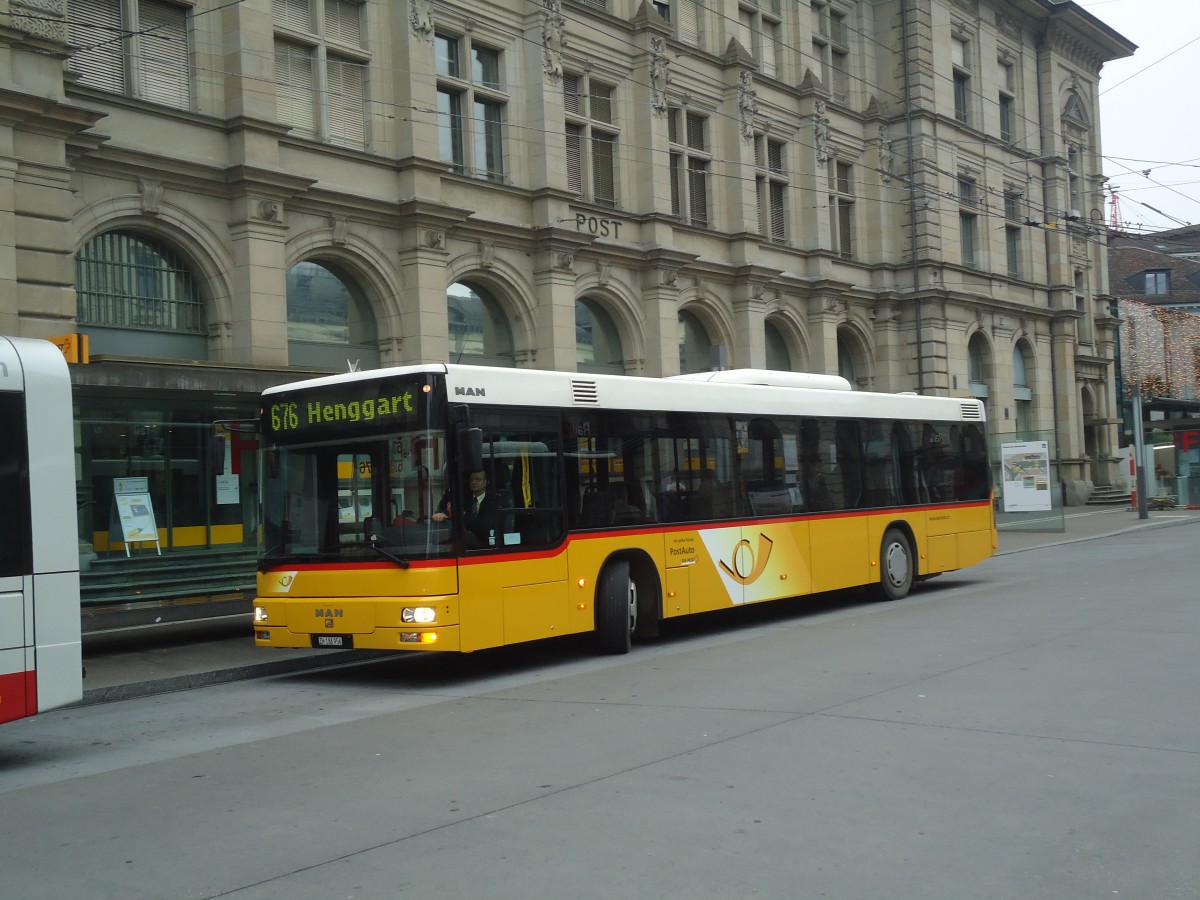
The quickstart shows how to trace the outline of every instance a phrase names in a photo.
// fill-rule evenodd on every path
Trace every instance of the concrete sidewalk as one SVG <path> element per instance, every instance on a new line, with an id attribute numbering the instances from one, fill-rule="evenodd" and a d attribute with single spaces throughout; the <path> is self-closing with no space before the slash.
<path id="1" fill-rule="evenodd" d="M 121 700 L 251 678 L 351 664 L 388 655 L 382 651 L 262 650 L 253 645 L 249 616 L 229 616 L 224 618 L 84 636 L 83 655 L 85 671 L 83 704 Z M 1066 543 L 1104 537 L 1142 528 L 1165 527 L 1200 522 L 1200 510 L 1152 511 L 1144 521 L 1128 508 L 1079 508 L 1066 510 L 1063 531 L 1000 530 L 997 556 Z M 1021 524 L 1058 528 L 1058 513 L 1044 523 Z"/>

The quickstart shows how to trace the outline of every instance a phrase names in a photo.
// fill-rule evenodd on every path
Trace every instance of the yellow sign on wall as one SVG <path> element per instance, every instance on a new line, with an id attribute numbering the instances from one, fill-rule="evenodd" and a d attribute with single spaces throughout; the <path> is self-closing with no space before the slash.
<path id="1" fill-rule="evenodd" d="M 76 333 L 67 335 L 53 336 L 47 339 L 52 342 L 60 349 L 68 363 L 86 364 L 90 362 L 89 337 L 85 334 Z"/>

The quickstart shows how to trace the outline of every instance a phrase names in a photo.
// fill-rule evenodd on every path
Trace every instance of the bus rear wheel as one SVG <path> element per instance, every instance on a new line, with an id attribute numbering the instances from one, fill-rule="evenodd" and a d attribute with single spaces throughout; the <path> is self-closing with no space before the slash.
<path id="1" fill-rule="evenodd" d="M 915 568 L 911 543 L 903 531 L 896 528 L 888 528 L 883 537 L 880 554 L 880 581 L 878 587 L 880 599 L 890 601 L 902 599 L 908 594 L 914 580 Z"/>
<path id="2" fill-rule="evenodd" d="M 598 587 L 595 612 L 596 622 L 595 628 L 598 645 L 601 652 L 609 654 L 624 654 L 630 652 L 633 633 L 637 625 L 637 588 L 630 576 L 630 563 L 626 560 L 613 560 L 604 566 Z"/>

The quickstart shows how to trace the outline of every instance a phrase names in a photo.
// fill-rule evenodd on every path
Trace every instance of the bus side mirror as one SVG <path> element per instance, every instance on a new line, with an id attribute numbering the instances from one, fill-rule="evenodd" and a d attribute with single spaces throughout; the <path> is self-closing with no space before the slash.
<path id="1" fill-rule="evenodd" d="M 473 472 L 483 469 L 483 452 L 482 429 L 473 427 L 464 429 L 459 432 L 458 461 L 462 472 Z"/>

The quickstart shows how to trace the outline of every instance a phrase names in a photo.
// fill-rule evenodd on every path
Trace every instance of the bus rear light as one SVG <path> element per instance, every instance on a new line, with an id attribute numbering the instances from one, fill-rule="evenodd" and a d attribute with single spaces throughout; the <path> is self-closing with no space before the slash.
<path id="1" fill-rule="evenodd" d="M 261 622 L 266 621 L 269 617 L 266 608 L 259 606 L 255 606 L 253 618 L 254 622 Z"/>
<path id="2" fill-rule="evenodd" d="M 436 620 L 436 613 L 435 609 L 428 607 L 415 607 L 411 608 L 403 608 L 401 616 L 402 622 L 408 624 L 433 624 Z"/>
<path id="3" fill-rule="evenodd" d="M 431 644 L 436 643 L 438 636 L 436 633 L 430 632 L 424 632 L 420 634 L 420 642 L 424 644 Z"/>

